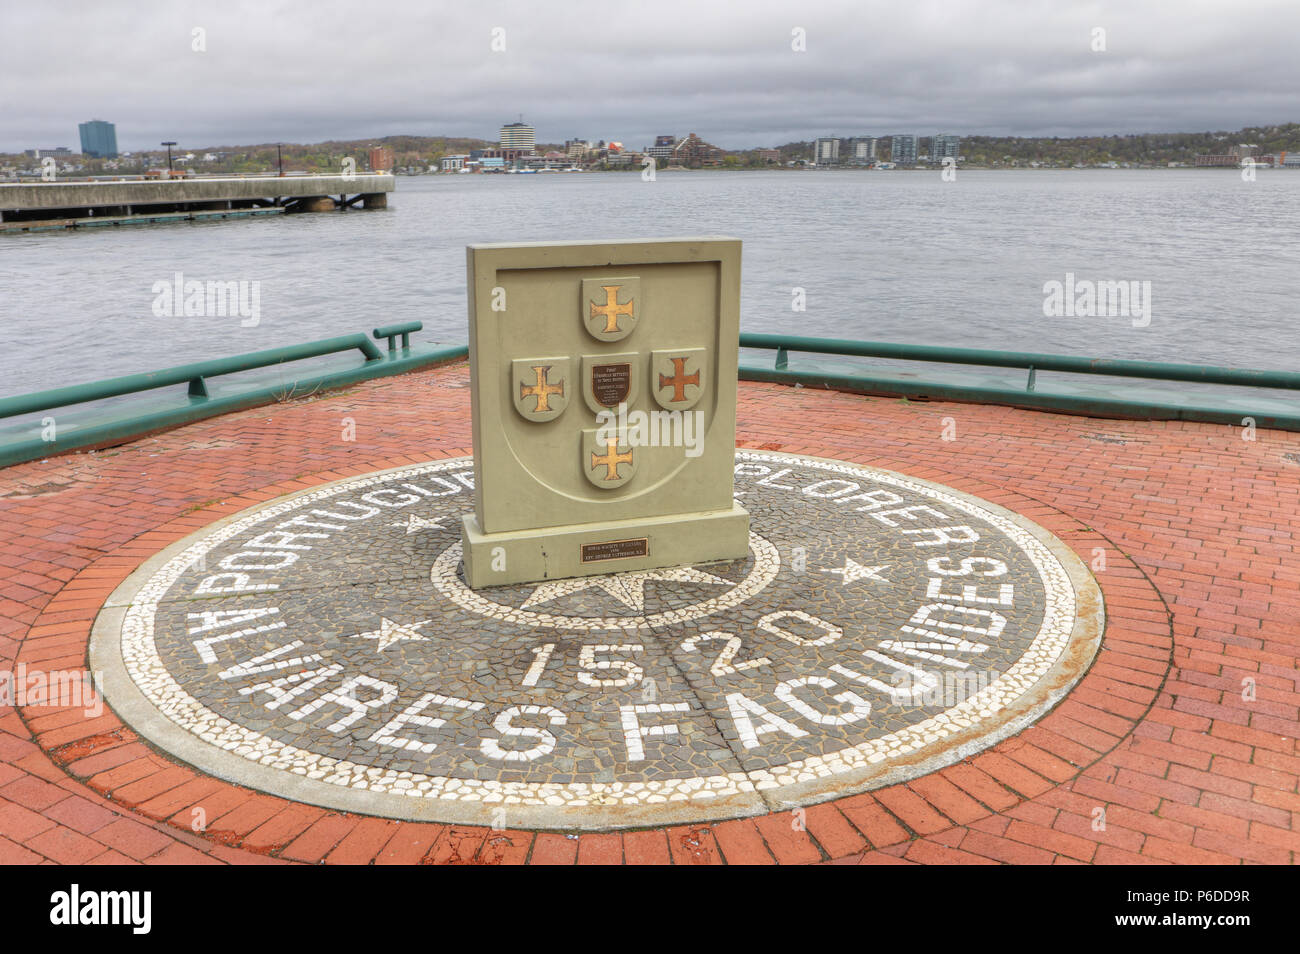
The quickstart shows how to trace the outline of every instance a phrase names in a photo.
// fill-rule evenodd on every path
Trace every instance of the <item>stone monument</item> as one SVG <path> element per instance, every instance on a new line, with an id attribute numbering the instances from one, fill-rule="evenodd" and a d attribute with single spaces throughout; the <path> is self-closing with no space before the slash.
<path id="1" fill-rule="evenodd" d="M 744 558 L 748 554 L 749 514 L 733 499 L 741 246 L 738 239 L 712 237 L 659 240 L 472 245 L 467 249 L 475 510 L 463 518 L 464 575 L 469 586 L 481 587 Z"/>

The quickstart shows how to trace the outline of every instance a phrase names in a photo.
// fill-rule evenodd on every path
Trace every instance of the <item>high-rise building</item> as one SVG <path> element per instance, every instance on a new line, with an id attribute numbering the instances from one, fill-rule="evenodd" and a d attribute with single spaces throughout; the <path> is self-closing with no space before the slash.
<path id="1" fill-rule="evenodd" d="M 960 137 L 954 135 L 936 134 L 933 138 L 933 143 L 930 152 L 930 160 L 937 163 L 945 158 L 956 159 L 960 153 Z"/>
<path id="2" fill-rule="evenodd" d="M 914 165 L 917 160 L 917 137 L 913 135 L 893 135 L 891 139 L 891 161 L 898 165 Z"/>
<path id="3" fill-rule="evenodd" d="M 832 137 L 824 137 L 816 139 L 815 150 L 815 165 L 832 165 L 838 163 L 840 142 L 838 138 Z"/>
<path id="4" fill-rule="evenodd" d="M 502 126 L 500 130 L 500 146 L 502 150 L 513 149 L 530 154 L 534 151 L 536 143 L 535 131 L 533 127 L 521 121 Z"/>
<path id="5" fill-rule="evenodd" d="M 856 164 L 867 164 L 876 158 L 878 140 L 874 137 L 860 136 L 848 138 L 845 142 L 844 151 L 847 159 Z"/>
<path id="6" fill-rule="evenodd" d="M 116 158 L 118 153 L 115 124 L 100 120 L 93 120 L 79 124 L 79 128 L 82 154 L 96 158 Z"/>

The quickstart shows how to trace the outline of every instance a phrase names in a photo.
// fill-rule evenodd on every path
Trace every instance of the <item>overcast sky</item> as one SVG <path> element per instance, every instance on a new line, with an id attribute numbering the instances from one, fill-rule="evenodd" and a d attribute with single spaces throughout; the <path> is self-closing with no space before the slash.
<path id="1" fill-rule="evenodd" d="M 0 152 L 63 145 L 79 150 L 77 123 L 95 117 L 116 122 L 120 149 L 150 148 L 169 138 L 188 146 L 442 134 L 496 139 L 500 125 L 524 116 L 544 143 L 575 137 L 614 140 L 639 149 L 659 134 L 694 132 L 726 149 L 762 146 L 825 135 L 916 133 L 1059 135 L 1231 129 L 1300 120 L 1300 0 L 1073 2 L 1069 0 L 897 0 L 890 2 L 650 0 L 468 0 L 464 2 L 241 0 L 223 2 L 3 1 L 4 51 L 0 59 Z M 794 29 L 805 30 L 806 52 L 791 49 Z M 1105 51 L 1093 51 L 1096 27 L 1105 30 Z M 196 29 L 204 30 L 205 52 L 194 51 Z"/>

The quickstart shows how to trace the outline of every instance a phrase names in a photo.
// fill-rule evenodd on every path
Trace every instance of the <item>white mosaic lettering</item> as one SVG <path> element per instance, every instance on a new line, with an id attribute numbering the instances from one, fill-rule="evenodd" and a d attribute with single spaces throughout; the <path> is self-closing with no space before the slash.
<path id="1" fill-rule="evenodd" d="M 874 519 L 890 527 L 898 527 L 899 523 L 888 518 L 891 514 L 903 517 L 910 521 L 918 519 L 913 514 L 927 513 L 940 519 L 950 519 L 949 516 L 925 504 L 916 504 L 899 508 L 874 512 L 868 514 Z"/>
<path id="2" fill-rule="evenodd" d="M 735 477 L 750 476 L 755 476 L 760 477 L 771 473 L 771 468 L 761 464 L 740 462 L 736 464 L 734 470 Z"/>
<path id="3" fill-rule="evenodd" d="M 784 468 L 777 472 L 764 477 L 756 482 L 758 485 L 775 489 L 796 490 L 795 486 L 776 483 L 777 479 L 786 475 L 792 472 L 792 468 Z"/>
<path id="4" fill-rule="evenodd" d="M 226 680 L 245 677 L 259 673 L 273 671 L 323 661 L 323 657 L 316 653 L 285 659 L 278 658 L 305 645 L 300 639 L 276 648 L 244 662 L 239 663 L 219 673 L 219 678 Z"/>
<path id="5" fill-rule="evenodd" d="M 833 624 L 800 610 L 784 610 L 767 614 L 760 618 L 758 624 L 759 628 L 801 647 L 815 647 L 829 645 L 843 636 L 843 629 Z M 788 618 L 798 619 L 824 631 L 825 635 L 812 639 L 802 637 L 778 625 L 776 621 Z"/>
<path id="6" fill-rule="evenodd" d="M 464 488 L 444 478 L 437 476 L 430 476 L 426 479 L 431 483 L 447 489 L 442 492 L 430 492 L 429 495 L 435 497 L 452 495 L 461 493 Z"/>
<path id="7" fill-rule="evenodd" d="M 829 479 L 816 482 L 803 488 L 804 495 L 827 499 L 832 499 L 840 497 L 859 489 L 861 485 L 856 482 L 839 479 Z M 819 489 L 832 484 L 836 489 L 822 493 Z"/>
<path id="8" fill-rule="evenodd" d="M 680 644 L 683 652 L 695 652 L 701 643 L 709 641 L 722 640 L 726 643 L 711 666 L 709 671 L 716 677 L 723 677 L 751 669 L 771 665 L 771 659 L 765 656 L 738 663 L 733 662 L 742 645 L 740 637 L 730 633 L 718 631 L 712 631 L 688 637 Z"/>
<path id="9" fill-rule="evenodd" d="M 292 674 L 239 689 L 239 694 L 247 696 L 262 692 L 272 697 L 272 701 L 266 703 L 265 708 L 275 710 L 301 696 L 305 695 L 323 682 L 341 673 L 344 667 L 338 664 L 334 664 L 327 667 Z M 287 686 L 294 687 L 286 691 Z"/>
<path id="10" fill-rule="evenodd" d="M 858 512 L 869 512 L 884 506 L 891 506 L 903 503 L 905 498 L 899 494 L 882 489 L 877 489 L 858 494 L 836 498 L 836 502 L 841 504 L 861 500 L 869 501 L 869 503 L 852 509 Z"/>
<path id="11" fill-rule="evenodd" d="M 268 591 L 279 589 L 279 583 L 264 583 L 252 584 L 250 574 L 232 572 L 212 575 L 204 578 L 196 587 L 194 591 L 195 595 L 214 595 L 221 594 Z M 231 584 L 223 585 L 218 581 L 231 580 Z"/>
<path id="12" fill-rule="evenodd" d="M 367 506 L 351 501 L 338 501 L 333 504 L 334 507 L 349 507 L 362 512 L 358 515 L 352 515 L 337 513 L 321 509 L 315 509 L 311 511 L 312 514 L 333 519 L 339 519 L 347 521 L 357 521 L 367 519 L 382 512 L 378 507 Z"/>
<path id="13" fill-rule="evenodd" d="M 800 738 L 809 735 L 806 731 L 777 715 L 739 691 L 727 695 L 726 699 L 731 717 L 743 746 L 747 749 L 759 747 L 763 736 L 779 733 L 783 733 L 793 738 Z M 757 724 L 752 720 L 753 715 L 760 719 Z"/>
<path id="14" fill-rule="evenodd" d="M 551 725 L 564 725 L 568 722 L 565 713 L 551 706 L 517 705 L 503 710 L 493 722 L 493 728 L 504 737 L 538 739 L 538 744 L 532 748 L 524 750 L 508 750 L 501 747 L 497 740 L 485 738 L 480 741 L 480 752 L 490 758 L 507 761 L 532 761 L 555 750 L 557 740 L 552 733 L 544 729 L 527 726 L 514 726 L 511 720 L 521 715 L 545 715 Z"/>
<path id="15" fill-rule="evenodd" d="M 345 529 L 344 524 L 333 524 L 310 520 L 307 515 L 302 515 L 276 524 L 276 529 L 293 526 L 302 526 L 313 527 L 335 531 Z"/>
<path id="16" fill-rule="evenodd" d="M 644 673 L 643 668 L 628 660 L 596 660 L 597 653 L 638 653 L 644 651 L 644 646 L 639 644 L 622 644 L 618 645 L 584 645 L 580 653 L 580 667 L 585 670 L 617 670 L 626 674 L 620 678 L 599 678 L 588 672 L 578 673 L 577 680 L 591 687 L 615 687 L 633 685 L 640 681 Z"/>
<path id="17" fill-rule="evenodd" d="M 392 489 L 382 489 L 363 494 L 360 499 L 370 503 L 385 507 L 394 508 L 408 506 L 420 501 L 420 497 L 415 494 L 402 492 Z M 389 494 L 397 499 L 388 499 Z"/>
<path id="18" fill-rule="evenodd" d="M 536 686 L 556 646 L 556 643 L 548 643 L 538 647 L 534 647 L 531 651 L 535 654 L 535 658 L 520 684 L 524 686 Z"/>
<path id="19" fill-rule="evenodd" d="M 280 621 L 251 628 L 242 629 L 224 634 L 219 634 L 197 640 L 193 644 L 200 658 L 207 664 L 213 664 L 217 662 L 217 657 L 210 647 L 215 643 L 240 638 L 283 628 L 288 624 Z M 192 616 L 197 614 L 188 614 Z"/>
<path id="20" fill-rule="evenodd" d="M 447 723 L 445 718 L 421 715 L 428 706 L 447 706 L 473 712 L 484 709 L 485 704 L 434 693 L 426 693 L 371 736 L 369 740 L 386 746 L 415 751 L 425 754 L 433 752 L 438 745 L 434 742 L 422 742 L 417 739 L 397 735 L 404 725 L 416 725 L 431 730 L 439 728 Z"/>
<path id="21" fill-rule="evenodd" d="M 305 533 L 273 530 L 262 533 L 246 542 L 245 547 L 261 547 L 308 551 L 312 549 L 311 545 L 294 543 L 297 538 L 312 539 L 327 539 L 329 534 L 309 532 Z"/>
<path id="22" fill-rule="evenodd" d="M 620 706 L 620 716 L 623 729 L 628 762 L 645 761 L 644 739 L 648 737 L 660 738 L 678 735 L 678 725 L 674 723 L 666 723 L 650 726 L 641 725 L 639 716 L 650 714 L 658 714 L 689 711 L 689 704 L 685 702 L 679 703 L 658 703 Z"/>
<path id="23" fill-rule="evenodd" d="M 931 577 L 928 583 L 926 597 L 930 599 L 956 600 L 961 602 L 1012 606 L 1014 602 L 1014 585 L 1009 583 L 998 585 L 998 596 L 977 596 L 977 585 L 969 584 L 963 586 L 960 594 L 945 593 L 941 592 L 943 585 L 945 581 L 943 577 Z"/>
<path id="24" fill-rule="evenodd" d="M 947 543 L 966 543 L 977 542 L 980 538 L 977 532 L 969 526 L 951 526 L 945 527 L 903 530 L 904 534 L 932 534 L 932 539 L 915 541 L 914 545 L 918 547 L 941 545 Z M 959 532 L 962 536 L 953 536 Z"/>
<path id="25" fill-rule="evenodd" d="M 357 675 L 349 679 L 336 689 L 330 691 L 299 709 L 289 713 L 289 717 L 299 720 L 328 705 L 335 705 L 348 710 L 348 714 L 326 727 L 330 733 L 339 733 L 365 716 L 369 710 L 389 704 L 398 697 L 398 686 L 366 675 Z M 356 690 L 361 687 L 367 687 L 380 693 L 377 697 L 364 701 L 358 700 Z"/>
<path id="26" fill-rule="evenodd" d="M 287 551 L 241 551 L 223 558 L 217 564 L 224 569 L 231 570 L 270 570 L 281 569 L 295 563 L 299 558 L 299 554 Z M 264 558 L 273 558 L 278 562 L 249 562 L 259 557 Z"/>
<path id="27" fill-rule="evenodd" d="M 871 705 L 852 691 L 841 692 L 831 697 L 834 701 L 851 706 L 851 712 L 843 715 L 837 715 L 821 712 L 797 696 L 795 690 L 803 686 L 814 685 L 824 689 L 834 689 L 837 683 L 827 678 L 819 676 L 808 676 L 782 682 L 775 688 L 775 695 L 798 713 L 815 724 L 836 726 L 852 724 L 870 715 Z"/>
<path id="28" fill-rule="evenodd" d="M 952 560 L 948 557 L 935 557 L 926 562 L 929 572 L 945 576 L 959 576 L 970 575 L 995 576 L 1005 575 L 1008 571 L 1007 564 L 1000 560 L 986 557 L 968 557 L 961 560 L 959 569 L 945 569 L 944 564 L 951 565 Z M 987 566 L 991 568 L 984 572 L 976 574 L 974 570 L 975 566 Z"/>
<path id="29" fill-rule="evenodd" d="M 888 696 L 896 703 L 911 703 L 924 692 L 938 685 L 938 679 L 932 674 L 920 669 L 871 650 L 865 650 L 862 655 L 885 666 L 896 673 L 906 673 L 912 677 L 910 689 L 901 689 L 896 686 L 851 670 L 839 664 L 830 665 L 830 670 L 851 680 L 856 681 Z"/>

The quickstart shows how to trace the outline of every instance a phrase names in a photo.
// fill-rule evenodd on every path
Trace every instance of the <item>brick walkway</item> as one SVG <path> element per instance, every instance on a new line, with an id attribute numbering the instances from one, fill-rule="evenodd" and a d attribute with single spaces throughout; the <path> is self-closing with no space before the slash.
<path id="1" fill-rule="evenodd" d="M 806 809 L 806 831 L 783 813 L 750 820 L 625 833 L 573 836 L 391 821 L 328 811 L 249 791 L 200 774 L 145 745 L 108 710 L 92 720 L 79 709 L 0 707 L 0 863 L 424 862 L 929 863 L 1292 863 L 1299 852 L 1300 562 L 1300 435 L 1263 430 L 1249 442 L 1239 429 L 1200 424 L 1106 421 L 980 406 L 897 401 L 742 383 L 738 437 L 743 446 L 830 457 L 897 470 L 958 488 L 1023 513 L 1056 533 L 1097 570 L 1109 617 L 1101 651 L 1088 674 L 1060 705 L 1031 728 L 976 756 L 920 779 Z M 468 371 L 463 364 L 359 386 L 344 393 L 216 418 L 108 451 L 62 457 L 0 471 L 0 669 L 85 669 L 89 627 L 106 596 L 147 557 L 202 526 L 280 494 L 380 468 L 469 453 Z M 341 440 L 348 419 L 355 423 L 355 441 Z"/>

